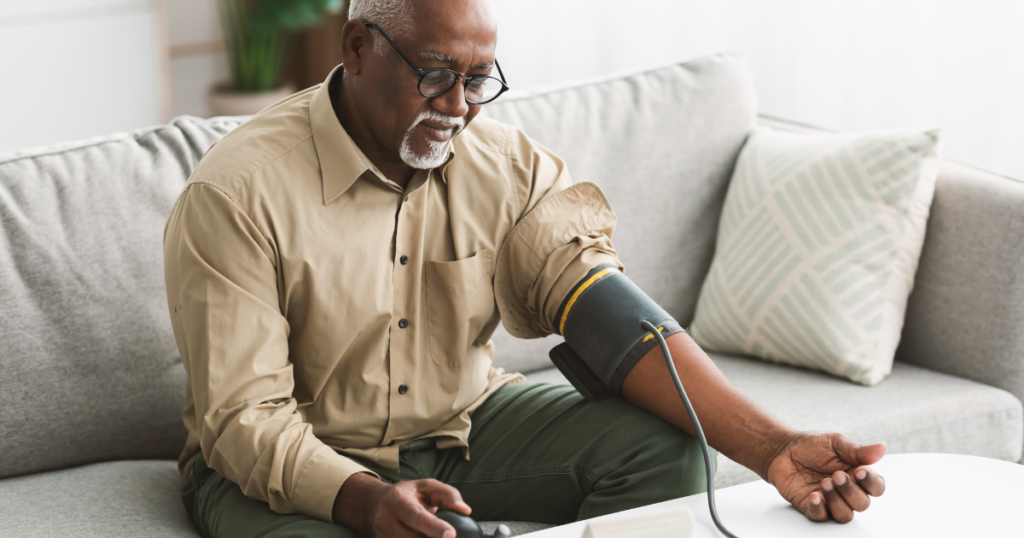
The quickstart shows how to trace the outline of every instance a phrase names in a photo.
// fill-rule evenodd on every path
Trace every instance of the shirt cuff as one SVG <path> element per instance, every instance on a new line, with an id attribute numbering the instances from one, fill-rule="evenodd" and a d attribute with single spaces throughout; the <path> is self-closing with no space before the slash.
<path id="1" fill-rule="evenodd" d="M 361 472 L 369 473 L 379 479 L 379 475 L 369 470 L 350 459 L 337 453 L 329 447 L 323 445 L 305 464 L 295 485 L 293 496 L 296 511 L 328 522 L 333 522 L 333 511 L 334 503 L 342 485 L 351 475 Z"/>

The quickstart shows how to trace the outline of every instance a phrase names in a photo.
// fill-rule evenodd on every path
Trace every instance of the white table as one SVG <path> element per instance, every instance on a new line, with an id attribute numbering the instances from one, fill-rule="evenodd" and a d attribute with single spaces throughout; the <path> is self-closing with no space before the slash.
<path id="1" fill-rule="evenodd" d="M 781 498 L 773 487 L 761 481 L 718 490 L 716 497 L 719 513 L 725 526 L 740 538 L 783 537 L 787 538 L 818 537 L 920 537 L 935 538 L 939 537 L 1024 536 L 1024 465 L 973 456 L 939 454 L 901 454 L 887 456 L 874 467 L 886 478 L 887 489 L 882 497 L 872 499 L 872 506 L 865 512 L 856 514 L 853 522 L 843 525 L 834 522 L 816 523 L 809 521 Z M 695 519 L 695 538 L 722 538 L 709 516 L 706 494 L 699 494 L 656 505 L 689 505 Z M 530 538 L 581 538 L 586 522 L 578 522 L 529 534 Z M 638 513 L 653 507 L 635 508 Z"/>

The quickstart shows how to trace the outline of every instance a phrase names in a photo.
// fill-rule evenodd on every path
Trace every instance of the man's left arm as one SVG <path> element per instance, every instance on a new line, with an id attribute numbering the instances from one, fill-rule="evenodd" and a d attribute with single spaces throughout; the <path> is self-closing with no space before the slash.
<path id="1" fill-rule="evenodd" d="M 809 519 L 822 521 L 831 516 L 840 523 L 852 520 L 854 511 L 862 511 L 868 508 L 871 496 L 880 496 L 885 489 L 884 479 L 869 466 L 881 459 L 885 452 L 885 444 L 862 446 L 837 433 L 809 433 L 793 430 L 764 411 L 729 382 L 713 362 L 685 332 L 677 332 L 666 339 L 674 363 L 709 443 L 727 457 L 751 469 L 778 489 L 781 495 Z M 660 347 L 655 346 L 639 360 L 623 381 L 620 394 L 628 401 L 655 414 L 693 435 L 694 429 L 672 381 Z"/>
<path id="2" fill-rule="evenodd" d="M 505 330 L 519 338 L 538 338 L 552 333 L 565 334 L 568 302 L 592 291 L 581 290 L 584 284 L 603 278 L 597 273 L 618 275 L 622 267 L 611 241 L 616 222 L 615 214 L 601 190 L 591 183 L 572 184 L 563 161 L 516 130 L 511 143 L 517 167 L 512 170 L 524 204 L 520 218 L 499 251 L 494 280 L 495 298 Z M 884 444 L 860 447 L 839 434 L 799 432 L 785 426 L 747 398 L 729 382 L 707 356 L 673 320 L 665 332 L 672 357 L 710 444 L 723 454 L 758 473 L 811 520 L 824 520 L 831 516 L 842 523 L 852 519 L 853 511 L 866 509 L 870 497 L 882 494 L 884 479 L 869 467 L 884 455 Z M 572 380 L 583 393 L 589 387 L 605 394 L 620 393 L 624 398 L 693 434 L 693 427 L 675 390 L 659 347 L 649 343 L 640 358 L 624 351 L 625 360 L 604 364 L 604 369 L 598 376 L 583 364 L 575 367 L 589 383 Z M 639 324 L 639 320 L 612 319 L 620 316 L 594 314 L 588 320 L 604 327 Z M 575 353 L 610 348 L 607 344 L 580 337 Z M 630 297 L 618 296 L 635 307 L 653 303 L 636 288 Z M 609 304 L 589 311 L 621 313 L 620 304 Z"/>

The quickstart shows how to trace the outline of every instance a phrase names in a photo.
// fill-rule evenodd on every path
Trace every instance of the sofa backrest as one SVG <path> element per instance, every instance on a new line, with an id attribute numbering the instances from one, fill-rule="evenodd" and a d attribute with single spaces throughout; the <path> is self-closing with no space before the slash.
<path id="1" fill-rule="evenodd" d="M 168 212 L 195 164 L 211 144 L 240 123 L 236 120 L 180 118 L 165 126 L 22 153 L 0 155 L 0 478 L 98 461 L 129 458 L 176 458 L 185 440 L 181 416 L 186 381 L 169 322 L 163 281 L 162 234 Z M 688 324 L 711 258 L 724 194 L 737 154 L 755 120 L 755 102 L 749 76 L 740 58 L 718 55 L 678 65 L 569 87 L 510 96 L 484 108 L 488 115 L 519 127 L 566 159 L 574 181 L 594 181 L 606 191 L 620 217 L 614 241 L 631 277 L 684 324 Z M 923 254 L 897 358 L 1005 388 L 1024 398 L 1024 184 L 947 162 L 940 174 Z M 547 366 L 551 339 L 516 341 L 502 331 L 497 336 L 497 365 L 524 372 Z"/>
<path id="2" fill-rule="evenodd" d="M 0 477 L 124 458 L 177 458 L 185 434 L 181 419 L 186 381 L 167 314 L 163 279 L 162 234 L 168 212 L 195 164 L 215 141 L 239 124 L 239 120 L 178 118 L 169 125 L 0 157 L 0 401 Z M 735 159 L 755 120 L 755 100 L 747 69 L 738 57 L 725 54 L 627 76 L 506 98 L 485 108 L 491 116 L 519 127 L 566 158 L 575 181 L 596 181 L 610 197 L 620 217 L 614 240 L 631 276 L 680 320 L 688 323 L 712 255 L 719 212 Z M 554 343 L 515 341 L 505 333 L 499 336 L 497 365 L 525 372 L 550 365 L 546 352 Z"/>
<path id="3" fill-rule="evenodd" d="M 737 54 L 716 54 L 681 64 L 559 88 L 506 96 L 482 109 L 486 115 L 519 128 L 564 159 L 574 182 L 590 181 L 599 185 L 608 197 L 618 217 L 613 242 L 630 278 L 686 327 L 692 318 L 700 288 L 712 260 L 723 199 L 740 149 L 757 122 L 756 97 L 747 65 Z M 495 335 L 496 365 L 525 372 L 551 366 L 547 351 L 559 342 L 557 337 L 528 341 L 516 340 L 500 329 Z"/>
<path id="4" fill-rule="evenodd" d="M 169 211 L 196 162 L 213 142 L 239 123 L 181 118 L 166 126 L 34 151 L 0 155 L 0 477 L 106 460 L 129 458 L 176 458 L 184 443 L 185 433 L 181 418 L 186 380 L 169 321 L 163 275 L 162 231 Z"/>

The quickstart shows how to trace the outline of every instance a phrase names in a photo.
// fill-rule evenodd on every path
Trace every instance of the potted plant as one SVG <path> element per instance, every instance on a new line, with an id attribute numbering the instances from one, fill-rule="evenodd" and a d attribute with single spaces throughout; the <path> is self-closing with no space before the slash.
<path id="1" fill-rule="evenodd" d="M 231 70 L 231 82 L 213 86 L 209 94 L 209 105 L 213 115 L 246 115 L 253 114 L 293 93 L 294 88 L 284 83 L 282 75 L 292 40 L 297 32 L 321 22 L 328 13 L 336 13 L 346 5 L 345 0 L 217 0 L 227 45 Z"/>

